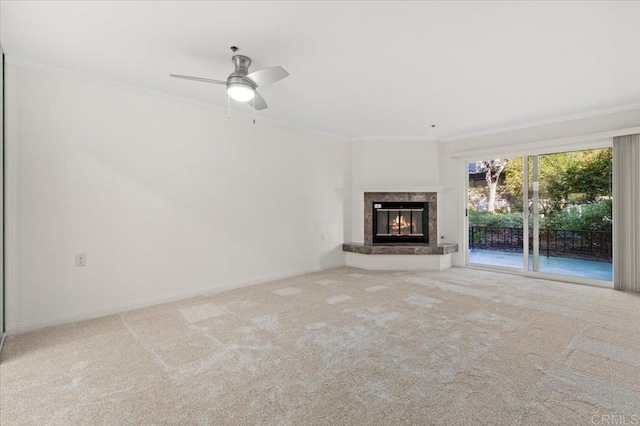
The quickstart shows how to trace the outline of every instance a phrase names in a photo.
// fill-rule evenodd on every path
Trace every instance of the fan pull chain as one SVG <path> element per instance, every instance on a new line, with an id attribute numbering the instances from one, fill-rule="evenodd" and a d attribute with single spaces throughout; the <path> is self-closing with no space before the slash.
<path id="1" fill-rule="evenodd" d="M 230 97 L 228 94 L 227 99 L 227 121 L 230 121 L 230 117 L 231 113 L 230 108 Z"/>
<path id="2" fill-rule="evenodd" d="M 255 95 L 252 100 L 253 104 L 252 118 L 253 124 L 254 126 L 256 122 L 255 119 Z"/>

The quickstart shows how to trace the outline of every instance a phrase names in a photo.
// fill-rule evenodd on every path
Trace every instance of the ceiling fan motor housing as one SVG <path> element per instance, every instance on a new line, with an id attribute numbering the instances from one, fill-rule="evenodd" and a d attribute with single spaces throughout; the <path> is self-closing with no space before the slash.
<path id="1" fill-rule="evenodd" d="M 227 80 L 227 86 L 234 84 L 240 84 L 248 86 L 252 89 L 255 90 L 257 86 L 253 81 L 246 77 L 248 73 L 248 69 L 251 63 L 251 59 L 249 57 L 242 55 L 233 55 L 232 60 L 235 66 L 235 70 L 230 74 Z"/>

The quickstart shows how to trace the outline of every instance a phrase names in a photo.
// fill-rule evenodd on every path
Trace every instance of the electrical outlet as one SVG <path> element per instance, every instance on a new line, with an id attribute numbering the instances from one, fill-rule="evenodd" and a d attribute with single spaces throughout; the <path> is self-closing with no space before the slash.
<path id="1" fill-rule="evenodd" d="M 75 266 L 86 266 L 86 253 L 75 254 Z"/>

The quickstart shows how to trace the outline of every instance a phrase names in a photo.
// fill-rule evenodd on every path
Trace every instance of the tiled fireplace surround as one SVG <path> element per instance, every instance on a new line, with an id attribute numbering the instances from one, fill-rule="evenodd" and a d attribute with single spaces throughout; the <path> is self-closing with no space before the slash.
<path id="1" fill-rule="evenodd" d="M 400 201 L 423 202 L 428 202 L 428 211 L 429 245 L 437 245 L 438 238 L 437 231 L 437 193 L 433 192 L 364 192 L 364 242 L 367 246 L 373 244 L 373 210 L 372 206 L 373 202 L 396 202 Z"/>

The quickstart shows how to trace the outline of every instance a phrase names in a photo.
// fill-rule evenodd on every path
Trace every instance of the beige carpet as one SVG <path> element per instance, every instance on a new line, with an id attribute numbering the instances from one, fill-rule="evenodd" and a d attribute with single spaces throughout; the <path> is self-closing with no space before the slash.
<path id="1" fill-rule="evenodd" d="M 454 269 L 443 272 L 374 272 L 342 268 L 221 293 L 9 337 L 0 359 L 0 421 L 1 425 L 88 424 L 402 424 L 603 424 L 603 416 L 640 422 L 640 295 L 465 269 Z"/>

